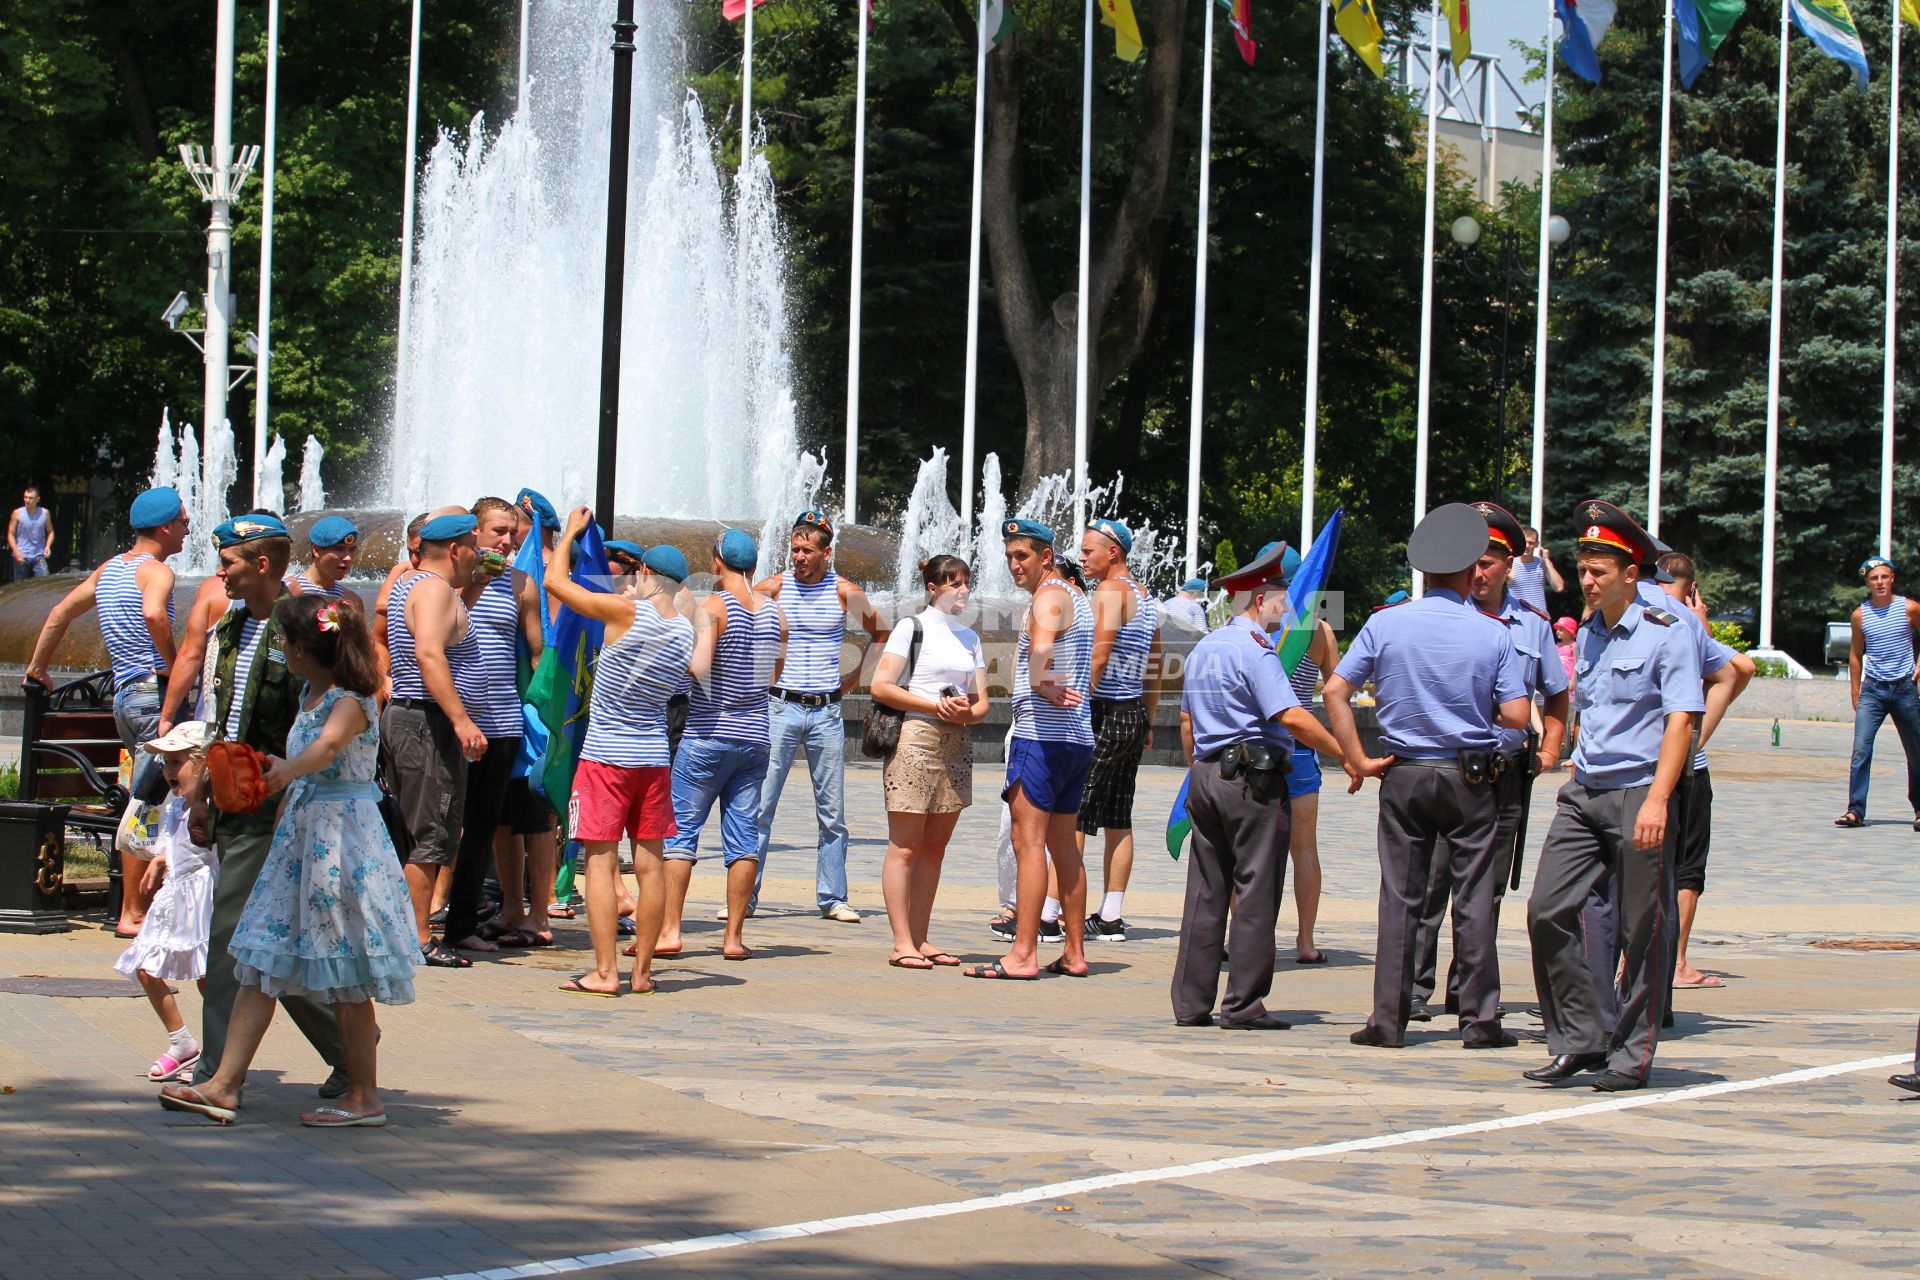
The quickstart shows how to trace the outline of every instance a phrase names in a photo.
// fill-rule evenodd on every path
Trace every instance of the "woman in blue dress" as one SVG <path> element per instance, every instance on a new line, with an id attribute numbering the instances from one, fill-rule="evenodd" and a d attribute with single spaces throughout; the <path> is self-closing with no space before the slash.
<path id="1" fill-rule="evenodd" d="M 370 634 L 361 612 L 312 594 L 279 603 L 288 669 L 308 682 L 300 713 L 288 736 L 288 759 L 271 759 L 264 777 L 270 793 L 283 792 L 272 847 L 229 944 L 240 986 L 219 1071 L 203 1085 L 163 1089 L 161 1105 L 232 1124 L 241 1102 L 245 1073 L 283 995 L 300 994 L 333 1005 L 346 1052 L 349 1088 L 339 1102 L 300 1115 L 308 1127 L 384 1126 L 386 1116 L 376 1088 L 376 1027 L 373 1003 L 406 1004 L 414 999 L 413 968 L 419 956 L 406 884 L 381 816 L 374 776 L 379 731 L 374 696 L 380 681 Z"/>

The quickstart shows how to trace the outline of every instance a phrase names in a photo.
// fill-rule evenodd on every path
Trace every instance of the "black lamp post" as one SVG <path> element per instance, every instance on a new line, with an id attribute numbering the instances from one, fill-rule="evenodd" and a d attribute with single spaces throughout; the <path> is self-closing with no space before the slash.
<path id="1" fill-rule="evenodd" d="M 613 532 L 622 333 L 625 238 L 627 215 L 632 82 L 633 36 L 637 26 L 633 18 L 634 0 L 617 0 L 617 15 L 613 25 L 614 70 L 610 140 L 600 401 L 595 513 L 605 535 Z"/>

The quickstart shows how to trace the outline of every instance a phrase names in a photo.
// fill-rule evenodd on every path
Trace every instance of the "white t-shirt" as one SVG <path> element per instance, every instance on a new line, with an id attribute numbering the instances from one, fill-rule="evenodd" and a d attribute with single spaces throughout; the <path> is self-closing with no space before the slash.
<path id="1" fill-rule="evenodd" d="M 971 697 L 976 672 L 984 669 L 985 663 L 981 642 L 973 630 L 955 623 L 949 615 L 929 607 L 913 617 L 922 636 L 917 664 L 903 686 L 908 692 L 933 698 L 940 698 L 942 689 L 950 686 Z M 906 662 L 914 630 L 903 621 L 893 628 L 884 649 L 884 653 L 896 655 Z M 916 711 L 907 713 L 911 717 L 938 722 L 934 715 Z"/>

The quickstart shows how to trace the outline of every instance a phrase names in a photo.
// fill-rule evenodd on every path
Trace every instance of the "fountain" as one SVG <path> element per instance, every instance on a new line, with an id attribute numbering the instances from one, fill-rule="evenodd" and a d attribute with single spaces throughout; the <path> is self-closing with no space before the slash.
<path id="1" fill-rule="evenodd" d="M 276 434 L 272 439 L 264 461 L 260 465 L 259 506 L 280 515 L 285 515 L 285 490 L 284 471 L 287 453 L 284 438 Z"/>
<path id="2" fill-rule="evenodd" d="M 317 436 L 309 435 L 304 446 L 298 485 L 297 510 L 304 512 L 322 510 L 326 504 L 326 494 L 320 470 L 325 451 L 323 445 Z"/>

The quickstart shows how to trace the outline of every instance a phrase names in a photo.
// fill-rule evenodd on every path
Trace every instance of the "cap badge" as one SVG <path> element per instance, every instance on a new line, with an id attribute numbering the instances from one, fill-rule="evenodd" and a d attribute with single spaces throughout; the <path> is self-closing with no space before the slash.
<path id="1" fill-rule="evenodd" d="M 1601 519 L 1605 513 L 1603 508 L 1597 503 L 1590 503 L 1587 508 L 1587 514 L 1590 521 L 1597 521 Z"/>

